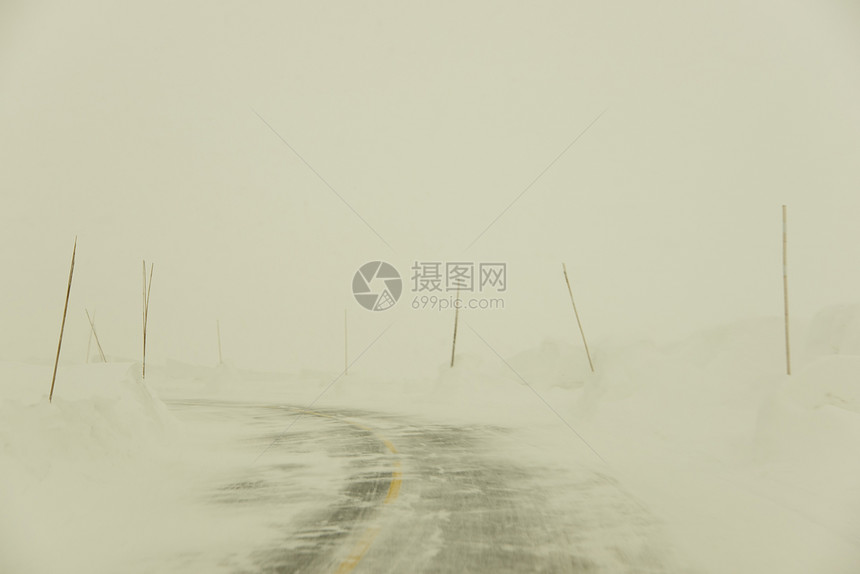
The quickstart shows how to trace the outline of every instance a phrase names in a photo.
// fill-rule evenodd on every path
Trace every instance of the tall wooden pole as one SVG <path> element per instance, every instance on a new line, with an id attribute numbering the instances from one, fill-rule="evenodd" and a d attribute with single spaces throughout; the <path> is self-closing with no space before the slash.
<path id="1" fill-rule="evenodd" d="M 578 325 L 584 345 L 590 368 L 593 373 L 595 370 L 590 353 L 583 327 L 577 309 L 574 299 L 565 264 L 563 262 L 563 270 L 565 279 L 570 296 L 570 298 Z"/>
<path id="2" fill-rule="evenodd" d="M 58 348 L 53 371 L 51 386 L 49 394 L 49 402 L 52 402 L 52 397 L 55 384 L 63 337 L 64 329 L 67 313 L 71 287 L 75 263 L 76 248 L 77 236 L 74 243 L 67 290 L 64 307 L 64 311 L 61 326 L 61 330 L 59 338 Z"/>
<path id="3" fill-rule="evenodd" d="M 455 358 L 456 341 L 457 335 L 458 323 L 459 311 L 460 291 L 459 286 L 457 290 L 457 295 L 455 305 L 455 317 L 454 326 L 452 348 L 450 368 L 454 366 Z"/>
<path id="4" fill-rule="evenodd" d="M 788 276 L 787 271 L 787 208 L 785 204 L 782 206 L 783 224 L 783 276 L 784 298 L 785 332 L 786 358 L 786 366 L 787 374 L 791 375 L 790 331 L 789 316 Z"/>
<path id="5" fill-rule="evenodd" d="M 146 345 L 146 302 L 147 298 L 146 287 L 146 265 L 145 260 L 143 260 L 142 275 L 142 374 L 145 378 L 145 367 Z"/>

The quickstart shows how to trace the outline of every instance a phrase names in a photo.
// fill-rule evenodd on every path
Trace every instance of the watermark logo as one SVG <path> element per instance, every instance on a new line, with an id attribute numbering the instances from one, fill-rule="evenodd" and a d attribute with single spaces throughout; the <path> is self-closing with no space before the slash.
<path id="1" fill-rule="evenodd" d="M 411 269 L 412 292 L 415 294 L 411 303 L 412 310 L 425 310 L 470 309 L 476 310 L 505 309 L 505 299 L 486 297 L 490 293 L 502 294 L 507 291 L 507 266 L 505 262 L 433 261 L 415 261 Z M 480 294 L 477 298 L 472 294 Z"/>
<path id="2" fill-rule="evenodd" d="M 491 289 L 499 293 L 507 291 L 507 268 L 506 263 L 496 262 L 481 262 L 477 264 L 469 262 L 416 261 L 411 269 L 412 291 L 417 293 L 424 292 L 448 292 L 452 291 L 477 292 L 484 292 Z"/>
<path id="3" fill-rule="evenodd" d="M 488 297 L 492 293 L 503 295 L 507 290 L 507 265 L 503 262 L 471 262 L 415 261 L 411 268 L 410 285 L 413 296 L 411 307 L 415 310 L 428 310 L 465 309 L 484 310 L 505 309 L 505 300 L 499 297 Z M 381 261 L 373 261 L 362 265 L 353 277 L 352 289 L 357 302 L 363 307 L 372 311 L 384 311 L 394 306 L 401 297 L 404 287 L 400 274 L 391 264 Z"/>
<path id="4" fill-rule="evenodd" d="M 353 277 L 352 288 L 353 293 L 358 303 L 365 308 L 372 311 L 383 311 L 389 309 L 395 305 L 401 296 L 403 286 L 401 278 L 396 269 L 388 263 L 381 261 L 373 261 L 362 265 Z"/>

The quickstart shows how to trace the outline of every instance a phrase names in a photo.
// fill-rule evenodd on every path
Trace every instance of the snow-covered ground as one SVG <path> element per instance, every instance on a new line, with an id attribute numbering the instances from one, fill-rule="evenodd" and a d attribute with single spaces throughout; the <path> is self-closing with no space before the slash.
<path id="1" fill-rule="evenodd" d="M 528 468 L 552 468 L 539 482 L 559 507 L 585 509 L 602 505 L 591 490 L 578 491 L 568 478 L 584 471 L 608 478 L 649 517 L 647 543 L 654 555 L 670 557 L 677 570 L 704 573 L 855 573 L 860 566 L 860 307 L 826 308 L 807 324 L 794 326 L 794 375 L 785 376 L 781 319 L 756 319 L 708 330 L 671 345 L 624 339 L 597 341 L 593 349 L 596 373 L 591 373 L 580 345 L 553 340 L 503 360 L 479 350 L 480 340 L 463 335 L 455 369 L 442 366 L 433 376 L 391 377 L 363 371 L 358 361 L 347 376 L 320 372 L 270 374 L 169 363 L 150 367 L 144 384 L 137 364 L 61 365 L 53 403 L 46 401 L 51 367 L 5 363 L 0 366 L 0 569 L 9 573 L 193 571 L 241 571 L 255 544 L 275 543 L 295 518 L 329 502 L 344 485 L 345 461 L 311 437 L 329 432 L 304 419 L 284 426 L 250 408 L 290 406 L 377 414 L 376 424 L 396 432 L 383 415 L 423 424 L 506 429 L 511 437 L 486 448 Z M 276 516 L 264 505 L 214 508 L 208 492 L 250 473 L 263 484 L 267 480 L 259 460 L 292 468 L 279 488 L 287 492 Z M 637 552 L 617 515 L 599 534 L 626 552 Z M 304 433 L 300 449 L 264 451 L 263 432 L 288 440 L 292 433 Z M 210 403 L 242 406 L 234 412 L 189 406 Z M 400 495 L 409 502 L 408 472 Z M 581 528 L 610 520 L 592 516 Z"/>
<path id="2" fill-rule="evenodd" d="M 860 252 L 860 2 L 853 0 L 723 0 L 707 2 L 244 2 L 1 0 L 0 5 L 0 456 L 0 574 L 339 571 L 371 572 L 530 571 L 753 573 L 860 573 L 860 397 L 860 309 L 833 305 L 857 301 Z M 403 288 L 395 308 L 368 312 L 354 301 L 354 273 L 369 262 L 384 260 L 399 272 Z M 424 294 L 451 296 L 460 290 L 495 307 L 461 311 L 455 368 L 448 367 L 453 312 L 422 308 Z M 794 375 L 784 375 L 782 270 L 789 271 Z M 573 320 L 565 277 L 570 280 L 591 344 L 596 372 L 590 370 Z M 68 293 L 62 354 L 53 403 L 47 401 L 64 295 Z M 152 297 L 141 300 L 141 259 L 155 263 Z M 110 364 L 81 364 L 88 346 L 103 347 Z M 481 279 L 486 266 L 505 269 L 503 283 Z M 146 331 L 147 378 L 139 375 L 142 332 Z M 344 377 L 336 372 L 345 356 L 356 361 Z M 472 270 L 471 290 L 461 285 L 463 266 Z M 72 243 L 78 248 L 69 289 Z"/>

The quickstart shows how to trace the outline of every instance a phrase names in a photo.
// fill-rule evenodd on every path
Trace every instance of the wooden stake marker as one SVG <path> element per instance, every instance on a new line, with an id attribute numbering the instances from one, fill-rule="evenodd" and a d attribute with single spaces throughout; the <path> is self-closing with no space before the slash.
<path id="1" fill-rule="evenodd" d="M 61 326 L 61 330 L 59 338 L 58 348 L 53 371 L 51 386 L 49 394 L 49 402 L 52 402 L 52 397 L 54 389 L 61 349 L 63 338 L 64 328 L 66 319 L 75 263 L 77 237 L 76 236 L 74 244 L 67 290 L 64 307 L 64 311 Z"/>
<path id="2" fill-rule="evenodd" d="M 572 291 L 565 264 L 563 262 L 563 270 L 565 279 L 570 296 L 570 298 L 578 325 L 584 345 L 591 372 L 595 372 L 595 370 L 590 353 L 583 327 L 577 310 Z"/>
<path id="3" fill-rule="evenodd" d="M 786 373 L 791 376 L 791 362 L 790 339 L 789 306 L 788 285 L 787 262 L 787 208 L 784 204 L 782 207 L 783 225 L 783 235 L 782 239 L 783 247 L 783 276 L 784 298 L 785 334 L 786 356 Z"/>
<path id="4" fill-rule="evenodd" d="M 346 321 L 346 308 L 343 311 L 343 374 L 348 376 L 349 372 L 349 340 Z"/>
<path id="5" fill-rule="evenodd" d="M 455 360 L 455 354 L 457 333 L 458 325 L 460 293 L 459 286 L 457 290 L 457 295 L 455 305 L 455 317 L 454 326 L 452 347 L 450 367 L 453 368 Z"/>

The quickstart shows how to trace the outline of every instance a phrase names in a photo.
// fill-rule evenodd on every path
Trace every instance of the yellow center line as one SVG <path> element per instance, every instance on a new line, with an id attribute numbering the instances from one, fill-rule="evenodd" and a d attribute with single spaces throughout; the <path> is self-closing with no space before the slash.
<path id="1" fill-rule="evenodd" d="M 363 534 L 361 538 L 350 554 L 339 566 L 334 574 L 347 574 L 353 571 L 363 557 L 370 548 L 372 544 L 379 532 L 379 527 L 369 527 Z"/>
<path id="2" fill-rule="evenodd" d="M 342 561 L 334 574 L 347 574 L 353 571 L 369 549 L 381 529 L 377 526 L 372 526 L 365 530 L 346 559 Z M 279 407 L 268 405 L 257 405 L 265 408 L 290 410 L 300 413 L 334 420 L 348 424 L 366 431 L 382 442 L 390 453 L 395 455 L 399 454 L 395 446 L 387 439 L 368 426 L 339 417 L 315 411 L 285 406 Z M 402 483 L 401 461 L 395 460 L 389 487 L 386 497 L 383 501 L 384 506 L 390 504 L 396 500 L 399 495 Z"/>
<path id="3" fill-rule="evenodd" d="M 335 574 L 347 574 L 353 571 L 370 548 L 381 529 L 377 526 L 373 526 L 366 529 L 348 556 L 343 560 L 335 571 Z M 366 431 L 372 434 L 385 445 L 386 449 L 392 454 L 399 454 L 395 446 L 386 438 L 377 433 L 374 429 L 359 423 L 342 418 L 314 411 L 289 407 L 285 408 L 304 414 L 331 419 L 348 424 Z M 401 462 L 395 460 L 388 491 L 382 504 L 387 505 L 395 501 L 399 495 L 402 483 Z"/>

